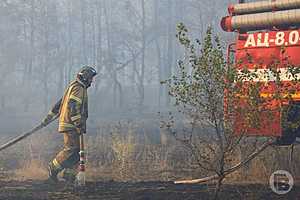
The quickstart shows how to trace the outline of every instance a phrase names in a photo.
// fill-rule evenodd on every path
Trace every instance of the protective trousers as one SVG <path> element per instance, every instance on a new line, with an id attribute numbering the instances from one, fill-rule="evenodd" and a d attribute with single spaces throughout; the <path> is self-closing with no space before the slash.
<path id="1" fill-rule="evenodd" d="M 80 149 L 79 138 L 79 134 L 75 131 L 69 131 L 67 132 L 63 132 L 64 140 L 64 146 L 62 150 L 57 154 L 55 158 L 52 162 L 53 166 L 55 167 L 57 171 L 60 171 L 64 169 L 72 169 L 76 167 L 79 161 L 79 153 Z"/>

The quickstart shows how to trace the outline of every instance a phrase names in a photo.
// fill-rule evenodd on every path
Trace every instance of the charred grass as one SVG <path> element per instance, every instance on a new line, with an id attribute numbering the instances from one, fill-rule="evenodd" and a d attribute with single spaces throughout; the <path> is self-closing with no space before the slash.
<path id="1" fill-rule="evenodd" d="M 73 200 L 81 199 L 88 200 L 97 199 L 110 200 L 114 199 L 119 200 L 167 200 L 191 200 L 212 199 L 213 196 L 211 191 L 214 186 L 205 184 L 199 185 L 176 185 L 171 182 L 139 182 L 135 183 L 127 182 L 116 182 L 112 181 L 100 182 L 88 182 L 85 188 L 80 190 L 61 183 L 55 186 L 50 186 L 40 181 L 28 181 L 12 181 L 0 182 L 0 199 L 11 200 L 19 199 L 28 200 L 68 199 Z M 219 199 L 229 200 L 234 199 L 299 199 L 300 196 L 299 187 L 295 186 L 292 191 L 285 195 L 277 195 L 271 191 L 267 185 L 257 184 L 225 184 L 220 194 Z"/>
<path id="2" fill-rule="evenodd" d="M 214 183 L 210 183 L 198 185 L 174 185 L 173 180 L 200 178 L 209 175 L 198 167 L 190 152 L 164 131 L 144 123 L 120 122 L 114 124 L 101 122 L 99 126 L 91 133 L 86 135 L 87 157 L 87 172 L 88 184 L 85 190 L 81 193 L 62 183 L 59 187 L 53 187 L 43 183 L 47 176 L 47 164 L 59 150 L 62 146 L 62 136 L 51 129 L 46 129 L 6 150 L 0 153 L 0 175 L 1 185 L 0 199 L 122 199 L 211 199 L 214 191 Z M 247 166 L 233 173 L 225 179 L 225 184 L 222 188 L 220 199 L 296 199 L 300 188 L 296 185 L 291 192 L 284 196 L 276 195 L 270 189 L 268 185 L 270 174 L 279 169 L 285 169 L 291 172 L 298 183 L 300 160 L 296 155 L 291 162 L 288 158 L 289 152 L 287 148 L 270 148 L 260 155 Z M 234 164 L 240 161 L 245 153 L 251 152 L 251 147 L 244 145 L 244 149 L 236 151 L 226 162 Z M 294 150 L 294 156 L 300 151 L 297 146 Z M 13 137 L 3 136 L 2 142 Z"/>

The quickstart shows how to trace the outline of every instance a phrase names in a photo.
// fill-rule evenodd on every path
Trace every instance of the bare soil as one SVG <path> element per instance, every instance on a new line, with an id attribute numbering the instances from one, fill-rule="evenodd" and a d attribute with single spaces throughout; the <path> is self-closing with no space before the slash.
<path id="1" fill-rule="evenodd" d="M 212 199 L 214 187 L 213 185 L 201 185 L 197 184 L 189 185 L 176 185 L 171 182 L 141 182 L 137 183 L 123 182 L 88 182 L 85 188 L 80 190 L 61 182 L 55 186 L 47 184 L 43 181 L 17 181 L 0 181 L 0 199 L 7 200 L 59 200 L 65 199 L 72 200 L 89 200 L 93 199 L 108 200 L 189 200 Z M 235 184 L 225 184 L 220 194 L 219 199 L 225 200 L 240 199 L 300 199 L 300 187 L 296 185 L 287 195 L 275 195 L 267 185 L 253 184 L 233 185 Z"/>

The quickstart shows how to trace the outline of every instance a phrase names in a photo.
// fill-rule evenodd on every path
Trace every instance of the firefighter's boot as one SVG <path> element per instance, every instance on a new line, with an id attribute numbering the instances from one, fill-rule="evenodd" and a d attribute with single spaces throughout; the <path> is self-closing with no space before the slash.
<path id="1" fill-rule="evenodd" d="M 63 170 L 63 169 L 59 164 L 55 158 L 53 161 L 49 163 L 48 168 L 48 178 L 47 182 L 51 184 L 53 184 L 58 183 L 58 179 L 57 176 L 59 172 Z"/>

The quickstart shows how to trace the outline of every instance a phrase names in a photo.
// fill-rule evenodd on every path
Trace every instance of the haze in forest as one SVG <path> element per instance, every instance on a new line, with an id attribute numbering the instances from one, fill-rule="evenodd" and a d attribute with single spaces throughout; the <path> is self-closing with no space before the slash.
<path id="1" fill-rule="evenodd" d="M 91 128 L 99 119 L 112 120 L 125 119 L 129 120 L 141 118 L 156 117 L 158 112 L 166 112 L 172 108 L 172 103 L 165 85 L 161 85 L 160 81 L 168 79 L 176 70 L 177 61 L 183 58 L 184 53 L 176 38 L 176 24 L 182 22 L 188 27 L 193 38 L 201 39 L 205 34 L 208 25 L 212 26 L 215 33 L 220 35 L 225 45 L 234 35 L 222 32 L 219 24 L 221 17 L 227 15 L 227 5 L 236 1 L 224 0 L 121 0 L 1 0 L 0 5 L 0 35 L 1 39 L 0 52 L 0 121 L 1 133 L 20 132 L 32 127 L 43 118 L 51 107 L 63 94 L 65 87 L 74 77 L 79 68 L 84 65 L 95 66 L 99 72 L 95 83 L 89 90 L 89 123 Z"/>

